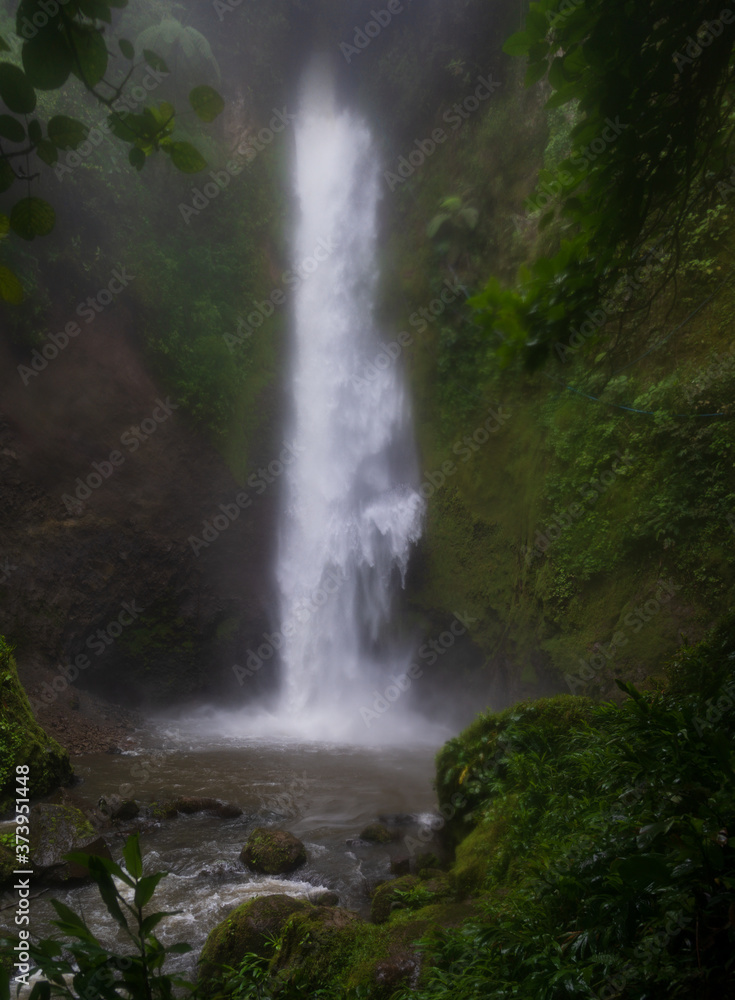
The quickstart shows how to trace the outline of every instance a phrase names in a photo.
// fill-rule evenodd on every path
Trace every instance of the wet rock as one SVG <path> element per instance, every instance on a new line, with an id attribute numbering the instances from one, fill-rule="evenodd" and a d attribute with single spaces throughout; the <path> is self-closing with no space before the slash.
<path id="1" fill-rule="evenodd" d="M 310 900 L 314 905 L 323 906 L 339 906 L 339 897 L 337 893 L 332 891 L 324 891 L 317 894 Z"/>
<path id="2" fill-rule="evenodd" d="M 390 870 L 392 874 L 398 877 L 410 874 L 410 867 L 411 865 L 410 858 L 407 857 L 393 858 L 390 863 Z"/>
<path id="3" fill-rule="evenodd" d="M 373 896 L 371 904 L 371 919 L 373 923 L 381 924 L 388 920 L 393 909 L 403 908 L 405 904 L 401 901 L 399 893 L 412 889 L 421 883 L 416 875 L 406 875 L 399 878 L 385 882 L 377 887 Z"/>
<path id="4" fill-rule="evenodd" d="M 298 985 L 302 992 L 287 995 L 309 996 L 327 980 L 335 955 L 349 950 L 365 926 L 364 921 L 354 912 L 337 907 L 321 906 L 308 906 L 304 910 L 293 915 L 283 928 L 279 950 L 274 959 L 272 970 L 280 983 L 287 983 L 291 986 Z"/>
<path id="5" fill-rule="evenodd" d="M 383 961 L 377 963 L 375 970 L 375 982 L 387 992 L 396 990 L 402 986 L 416 986 L 420 969 L 420 960 L 418 956 L 407 952 L 400 952 Z"/>
<path id="6" fill-rule="evenodd" d="M 223 965 L 237 967 L 246 953 L 252 953 L 266 957 L 272 953 L 272 947 L 268 940 L 271 935 L 279 935 L 288 919 L 308 907 L 308 903 L 285 895 L 275 894 L 256 898 L 239 906 L 211 931 L 206 941 L 199 960 L 199 982 L 203 996 L 208 997 L 217 994 L 217 982 Z"/>
<path id="7" fill-rule="evenodd" d="M 240 860 L 254 871 L 266 874 L 275 875 L 288 873 L 306 862 L 306 853 L 303 843 L 290 833 L 283 830 L 275 830 L 259 827 L 252 832 L 240 855 Z"/>
<path id="8" fill-rule="evenodd" d="M 157 819 L 168 819 L 176 817 L 178 814 L 191 815 L 201 812 L 207 812 L 224 819 L 241 817 L 243 810 L 235 804 L 210 797 L 180 797 L 174 800 L 152 803 L 148 810 L 148 815 Z"/>
<path id="9" fill-rule="evenodd" d="M 360 834 L 360 839 L 375 843 L 387 843 L 395 839 L 393 834 L 383 823 L 372 823 L 365 827 Z"/>
<path id="10" fill-rule="evenodd" d="M 43 803 L 33 807 L 30 814 L 31 842 L 31 858 L 34 872 L 46 881 L 65 882 L 88 877 L 86 869 L 64 861 L 64 855 L 72 851 L 102 854 L 110 859 L 106 843 L 102 838 L 98 838 L 92 825 L 81 810 L 69 805 Z"/>
<path id="11" fill-rule="evenodd" d="M 114 793 L 110 795 L 101 797 L 98 803 L 99 810 L 113 821 L 124 821 L 136 818 L 140 812 L 140 808 L 137 802 L 131 799 L 124 799 L 120 796 Z"/>

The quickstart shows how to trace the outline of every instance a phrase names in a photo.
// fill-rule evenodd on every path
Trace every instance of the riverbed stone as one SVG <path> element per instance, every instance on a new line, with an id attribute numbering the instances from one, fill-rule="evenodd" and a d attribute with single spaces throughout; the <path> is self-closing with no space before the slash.
<path id="1" fill-rule="evenodd" d="M 252 832 L 240 855 L 241 861 L 253 870 L 264 874 L 275 875 L 288 873 L 306 862 L 306 852 L 303 843 L 288 831 L 259 827 Z"/>
<path id="2" fill-rule="evenodd" d="M 379 823 L 372 823 L 365 827 L 360 834 L 360 839 L 375 843 L 387 843 L 395 839 L 394 834 L 392 834 L 385 824 Z"/>
<path id="3" fill-rule="evenodd" d="M 283 894 L 273 894 L 255 898 L 239 906 L 209 933 L 199 960 L 199 983 L 205 997 L 213 995 L 217 992 L 216 985 L 224 966 L 237 967 L 245 954 L 250 952 L 267 958 L 273 951 L 269 939 L 271 935 L 278 936 L 290 917 L 310 906 L 306 902 Z"/>
<path id="4" fill-rule="evenodd" d="M 100 811 L 114 821 L 124 821 L 131 820 L 137 817 L 140 812 L 140 808 L 137 802 L 132 799 L 124 799 L 120 795 L 113 793 L 100 798 L 98 805 Z"/>
<path id="5" fill-rule="evenodd" d="M 104 840 L 98 836 L 92 825 L 81 810 L 67 804 L 40 803 L 34 806 L 30 814 L 30 855 L 34 872 L 45 881 L 62 883 L 87 878 L 87 870 L 78 865 L 64 861 L 64 855 L 72 851 L 101 854 L 110 858 L 109 850 Z"/>
<path id="6" fill-rule="evenodd" d="M 297 983 L 304 992 L 297 995 L 309 996 L 308 987 L 314 989 L 323 985 L 331 971 L 336 956 L 349 954 L 365 927 L 365 923 L 355 912 L 339 907 L 309 905 L 306 909 L 293 915 L 285 924 L 281 935 L 280 946 L 271 968 L 277 995 L 279 986 L 284 986 L 286 994 L 290 996 L 290 989 Z"/>

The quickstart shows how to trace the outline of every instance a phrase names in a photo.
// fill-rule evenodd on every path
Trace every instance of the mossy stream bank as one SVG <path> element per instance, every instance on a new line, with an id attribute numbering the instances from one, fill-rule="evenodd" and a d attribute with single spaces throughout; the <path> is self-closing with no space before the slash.
<path id="1" fill-rule="evenodd" d="M 437 756 L 437 793 L 444 817 L 444 839 L 454 858 L 443 872 L 434 860 L 419 860 L 413 873 L 385 883 L 375 892 L 370 923 L 343 909 L 263 896 L 238 908 L 211 934 L 200 960 L 205 997 L 447 999 L 599 997 L 646 998 L 694 997 L 704 1000 L 731 996 L 734 981 L 735 827 L 732 738 L 735 733 L 735 626 L 732 619 L 696 647 L 686 648 L 668 666 L 665 691 L 641 693 L 629 686 L 621 704 L 565 695 L 521 704 L 498 714 L 483 714 Z"/>

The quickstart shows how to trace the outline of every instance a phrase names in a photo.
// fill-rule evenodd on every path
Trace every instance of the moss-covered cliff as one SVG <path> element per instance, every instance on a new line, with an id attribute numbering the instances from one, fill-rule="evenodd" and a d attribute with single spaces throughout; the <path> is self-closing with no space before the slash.
<path id="1" fill-rule="evenodd" d="M 18 678 L 16 665 L 11 648 L 0 635 L 0 685 L 1 701 L 0 724 L 0 813 L 4 813 L 14 803 L 16 796 L 16 767 L 26 765 L 28 769 L 28 791 L 30 796 L 35 797 L 46 794 L 62 784 L 68 783 L 73 776 L 68 754 L 51 738 L 47 736 L 35 720 L 27 698 Z"/>

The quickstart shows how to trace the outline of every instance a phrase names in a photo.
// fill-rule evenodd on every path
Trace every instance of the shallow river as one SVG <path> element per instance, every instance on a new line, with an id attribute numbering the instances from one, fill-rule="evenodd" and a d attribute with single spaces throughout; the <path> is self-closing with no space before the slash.
<path id="1" fill-rule="evenodd" d="M 183 911 L 162 923 L 159 936 L 168 944 L 184 939 L 194 947 L 194 954 L 172 960 L 172 966 L 190 972 L 208 932 L 235 906 L 258 894 L 282 892 L 307 898 L 326 889 L 338 892 L 340 905 L 368 914 L 370 885 L 389 875 L 391 857 L 407 856 L 406 835 L 415 837 L 421 824 L 425 831 L 437 806 L 433 785 L 435 753 L 442 741 L 394 747 L 347 746 L 279 740 L 200 736 L 176 727 L 160 725 L 136 734 L 141 746 L 132 753 L 75 758 L 75 770 L 82 783 L 74 790 L 93 802 L 113 792 L 147 802 L 185 796 L 210 796 L 238 804 L 244 811 L 240 818 L 224 820 L 202 813 L 146 825 L 141 836 L 146 871 L 168 870 L 153 899 L 154 909 Z M 251 830 L 260 825 L 286 828 L 304 841 L 309 861 L 292 875 L 277 878 L 251 874 L 238 859 Z M 53 896 L 82 912 L 99 936 L 114 934 L 114 928 L 94 887 L 57 888 L 32 901 L 32 932 L 47 935 L 53 913 L 47 900 Z M 349 842 L 380 815 L 413 814 L 415 823 L 402 829 L 402 840 L 383 846 Z M 114 857 L 119 860 L 123 836 L 107 836 Z M 5 910 L 2 923 L 7 926 L 11 913 Z"/>

